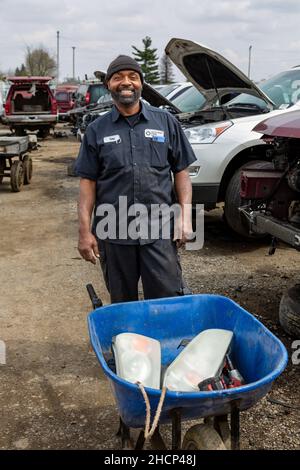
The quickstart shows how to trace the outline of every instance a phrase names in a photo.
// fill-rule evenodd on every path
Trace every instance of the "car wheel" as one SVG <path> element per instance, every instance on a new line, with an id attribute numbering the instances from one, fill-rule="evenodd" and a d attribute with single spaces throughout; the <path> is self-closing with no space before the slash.
<path id="1" fill-rule="evenodd" d="M 77 175 L 75 171 L 75 161 L 73 162 L 68 164 L 67 167 L 67 175 L 69 176 L 76 177 Z"/>
<path id="2" fill-rule="evenodd" d="M 44 139 L 49 136 L 50 132 L 50 128 L 43 128 L 38 130 L 38 136 L 39 138 Z"/>
<path id="3" fill-rule="evenodd" d="M 4 176 L 1 175 L 2 173 L 3 175 L 5 168 L 6 170 L 6 163 L 4 158 L 0 158 L 0 185 L 1 184 L 3 180 Z"/>
<path id="4" fill-rule="evenodd" d="M 15 134 L 17 137 L 21 137 L 26 135 L 25 129 L 21 127 L 16 127 L 14 130 Z"/>
<path id="5" fill-rule="evenodd" d="M 279 311 L 279 320 L 282 327 L 290 336 L 295 337 L 300 337 L 300 284 L 296 284 L 296 285 L 289 289 L 282 297 L 280 302 Z"/>
<path id="6" fill-rule="evenodd" d="M 267 235 L 262 233 L 258 234 L 250 234 L 248 226 L 246 221 L 238 209 L 242 204 L 242 200 L 240 196 L 240 178 L 242 169 L 247 168 L 257 168 L 261 169 L 268 168 L 273 168 L 272 163 L 264 161 L 252 161 L 247 163 L 242 166 L 235 172 L 231 178 L 227 187 L 225 196 L 224 215 L 225 220 L 228 226 L 237 234 L 245 238 L 252 239 L 250 238 L 260 239 L 265 237 Z"/>

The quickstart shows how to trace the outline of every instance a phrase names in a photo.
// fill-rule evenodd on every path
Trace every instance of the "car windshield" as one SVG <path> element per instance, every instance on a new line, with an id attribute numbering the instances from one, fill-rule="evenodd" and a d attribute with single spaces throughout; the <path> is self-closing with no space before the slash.
<path id="1" fill-rule="evenodd" d="M 91 96 L 90 97 L 90 102 L 92 103 L 96 103 L 99 99 L 101 97 L 107 94 L 108 92 L 107 88 L 102 84 L 103 85 L 96 85 L 91 87 L 90 92 Z"/>
<path id="2" fill-rule="evenodd" d="M 68 101 L 69 97 L 67 92 L 57 92 L 55 95 L 56 100 L 59 101 Z"/>
<path id="3" fill-rule="evenodd" d="M 97 104 L 104 105 L 108 103 L 111 104 L 112 100 L 112 96 L 111 95 L 108 91 L 107 89 L 107 93 L 99 98 L 97 102 Z"/>
<path id="4" fill-rule="evenodd" d="M 165 85 L 164 84 L 161 88 L 159 87 L 157 88 L 159 92 L 162 96 L 166 97 L 173 91 L 180 86 L 180 84 L 174 83 L 173 84 Z"/>
<path id="5" fill-rule="evenodd" d="M 295 104 L 300 98 L 300 69 L 296 69 L 280 73 L 271 78 L 260 83 L 259 85 L 262 91 L 275 103 L 276 107 L 283 109 Z M 267 109 L 267 104 L 262 99 L 246 93 L 243 93 L 226 104 L 226 106 L 232 107 L 241 104 L 251 104 L 256 105 L 263 109 Z"/>
<path id="6" fill-rule="evenodd" d="M 184 92 L 175 98 L 172 102 L 181 112 L 193 112 L 198 111 L 202 109 L 206 102 L 206 98 L 193 86 L 184 91 Z"/>

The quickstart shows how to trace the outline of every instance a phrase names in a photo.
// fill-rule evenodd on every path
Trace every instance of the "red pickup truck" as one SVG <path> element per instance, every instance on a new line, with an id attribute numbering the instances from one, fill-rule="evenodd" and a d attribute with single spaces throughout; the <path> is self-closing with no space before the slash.
<path id="1" fill-rule="evenodd" d="M 49 134 L 51 128 L 54 128 L 57 122 L 57 104 L 49 85 L 53 77 L 44 77 L 32 76 L 30 77 L 7 77 L 11 84 L 6 100 L 3 119 L 4 124 L 8 125 L 14 131 L 17 136 L 25 135 L 25 130 L 32 131 L 38 130 L 38 136 L 44 138 Z"/>

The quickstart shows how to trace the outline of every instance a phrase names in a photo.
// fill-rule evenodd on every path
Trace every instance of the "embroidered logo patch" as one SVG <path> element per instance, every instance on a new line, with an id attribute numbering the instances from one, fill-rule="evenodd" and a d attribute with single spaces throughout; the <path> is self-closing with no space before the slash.
<path id="1" fill-rule="evenodd" d="M 150 139 L 155 140 L 160 137 L 160 138 L 164 138 L 164 131 L 153 129 L 145 129 L 145 137 Z"/>

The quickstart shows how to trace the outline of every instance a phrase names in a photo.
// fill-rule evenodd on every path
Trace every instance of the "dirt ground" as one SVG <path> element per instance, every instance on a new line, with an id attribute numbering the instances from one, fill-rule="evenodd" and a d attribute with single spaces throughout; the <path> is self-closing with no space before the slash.
<path id="1" fill-rule="evenodd" d="M 81 260 L 77 251 L 77 227 L 76 204 L 79 179 L 67 176 L 67 166 L 77 154 L 79 145 L 71 135 L 58 138 L 51 137 L 39 142 L 40 147 L 32 153 L 34 168 L 33 182 L 19 193 L 11 193 L 8 179 L 0 185 L 0 339 L 6 343 L 7 356 L 5 365 L 0 365 L 1 382 L 0 393 L 0 449 L 120 449 L 120 443 L 115 435 L 118 425 L 118 416 L 110 389 L 90 346 L 86 318 L 91 308 L 85 287 L 91 281 L 105 304 L 110 301 L 98 268 Z M 217 293 L 230 297 L 256 316 L 283 341 L 289 351 L 289 364 L 268 395 L 253 408 L 241 414 L 241 449 L 300 449 L 299 418 L 299 366 L 291 365 L 292 339 L 285 334 L 278 323 L 278 308 L 281 294 L 300 279 L 298 253 L 281 244 L 274 256 L 268 256 L 268 244 L 264 242 L 246 243 L 233 237 L 226 229 L 222 221 L 220 209 L 206 215 L 205 247 L 199 252 L 181 252 L 181 258 L 186 280 L 194 293 Z M 270 403 L 270 398 L 280 400 L 291 407 Z M 167 426 L 163 431 L 168 440 L 170 434 Z"/>

